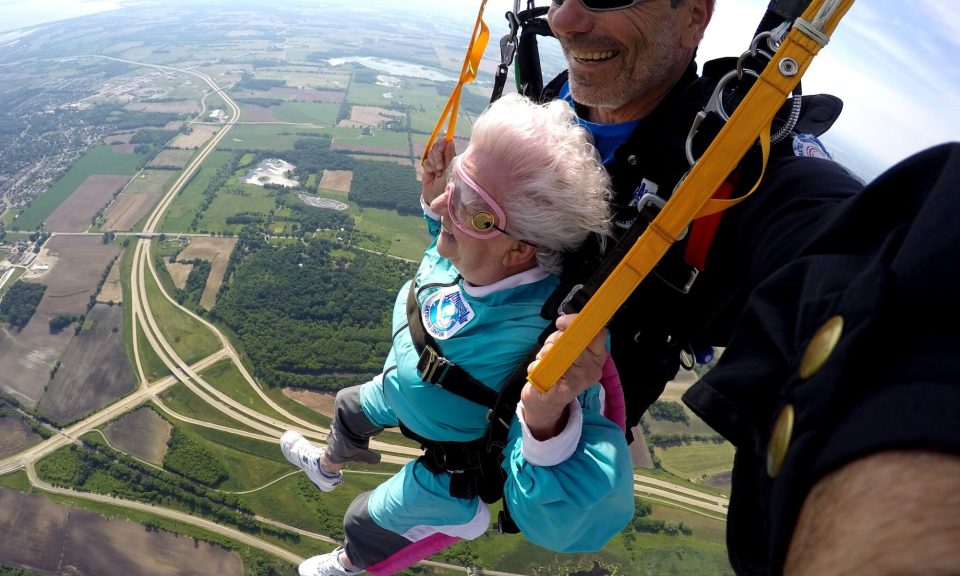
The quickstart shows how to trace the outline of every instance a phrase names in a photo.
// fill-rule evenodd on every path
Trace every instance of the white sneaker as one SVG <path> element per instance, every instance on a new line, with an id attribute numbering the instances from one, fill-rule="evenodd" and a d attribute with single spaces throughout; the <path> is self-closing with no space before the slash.
<path id="1" fill-rule="evenodd" d="M 342 547 L 339 547 L 333 551 L 326 554 L 316 556 L 309 558 L 300 564 L 298 568 L 298 572 L 300 576 L 348 576 L 360 574 L 364 570 L 350 571 L 345 569 L 339 560 L 339 556 L 342 551 Z"/>
<path id="2" fill-rule="evenodd" d="M 288 461 L 302 469 L 313 483 L 323 492 L 329 492 L 335 489 L 343 480 L 342 471 L 332 476 L 321 469 L 320 458 L 324 451 L 313 445 L 299 433 L 292 431 L 287 431 L 281 436 L 280 443 L 282 452 Z"/>

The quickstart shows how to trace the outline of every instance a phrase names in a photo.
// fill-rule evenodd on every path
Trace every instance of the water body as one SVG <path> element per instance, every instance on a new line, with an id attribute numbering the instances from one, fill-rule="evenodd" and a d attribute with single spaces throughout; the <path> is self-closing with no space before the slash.
<path id="1" fill-rule="evenodd" d="M 328 63 L 333 66 L 337 66 L 347 63 L 358 63 L 372 69 L 384 72 L 396 76 L 424 79 L 435 81 L 449 81 L 454 82 L 457 80 L 441 70 L 420 65 L 386 58 L 361 56 L 346 57 L 329 59 Z"/>

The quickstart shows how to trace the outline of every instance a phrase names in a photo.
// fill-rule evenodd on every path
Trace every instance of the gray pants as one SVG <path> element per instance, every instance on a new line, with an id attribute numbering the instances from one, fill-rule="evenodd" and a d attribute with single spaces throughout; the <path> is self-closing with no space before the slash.
<path id="1" fill-rule="evenodd" d="M 360 385 L 341 390 L 336 396 L 335 415 L 327 441 L 326 453 L 331 462 L 340 463 L 355 461 L 371 464 L 379 463 L 381 455 L 368 449 L 370 438 L 380 433 L 384 428 L 371 422 L 362 411 L 359 392 Z M 411 545 L 411 541 L 401 535 L 380 527 L 369 515 L 367 505 L 370 492 L 361 493 L 351 504 L 344 517 L 344 527 L 345 535 L 344 548 L 349 559 L 356 567 L 365 568 L 380 563 Z"/>

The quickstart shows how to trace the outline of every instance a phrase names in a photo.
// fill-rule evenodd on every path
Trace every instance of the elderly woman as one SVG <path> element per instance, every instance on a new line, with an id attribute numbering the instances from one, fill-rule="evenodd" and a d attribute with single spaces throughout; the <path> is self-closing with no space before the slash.
<path id="1" fill-rule="evenodd" d="M 569 106 L 556 102 L 541 107 L 518 96 L 507 96 L 493 104 L 477 119 L 467 151 L 454 158 L 452 142 L 435 145 L 424 161 L 423 198 L 428 229 L 436 238 L 426 251 L 414 280 L 400 291 L 393 314 L 393 345 L 382 374 L 368 383 L 340 391 L 326 450 L 314 446 L 294 431 L 281 438 L 282 453 L 325 492 L 341 483 L 346 461 L 377 462 L 380 456 L 368 450 L 369 439 L 387 427 L 400 427 L 408 435 L 443 453 L 441 458 L 421 458 L 405 465 L 394 477 L 353 501 L 344 520 L 346 538 L 343 548 L 307 560 L 298 567 L 301 575 L 324 576 L 360 573 L 392 574 L 460 539 L 476 539 L 490 527 L 489 513 L 484 491 L 462 471 L 462 447 L 483 438 L 488 426 L 488 405 L 549 322 L 540 316 L 541 306 L 557 285 L 563 252 L 572 250 L 593 234 L 603 237 L 607 223 L 608 181 L 587 133 L 579 127 Z M 624 526 L 633 513 L 632 468 L 621 429 L 602 415 L 600 385 L 577 396 L 561 383 L 545 395 L 525 386 L 503 453 L 502 469 L 495 463 L 508 510 L 528 540 L 557 551 L 595 551 Z M 455 368 L 472 392 L 450 392 L 454 387 L 436 377 L 437 366 L 452 381 L 447 363 L 424 363 L 420 339 Z"/>

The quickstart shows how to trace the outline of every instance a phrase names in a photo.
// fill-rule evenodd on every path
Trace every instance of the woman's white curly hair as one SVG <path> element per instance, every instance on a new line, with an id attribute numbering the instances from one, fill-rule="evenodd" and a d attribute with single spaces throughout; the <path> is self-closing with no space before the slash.
<path id="1" fill-rule="evenodd" d="M 497 176 L 500 189 L 506 191 L 501 200 L 508 219 L 511 235 L 537 246 L 537 262 L 541 269 L 559 275 L 563 265 L 563 255 L 576 249 L 593 233 L 603 239 L 607 237 L 610 218 L 608 201 L 610 197 L 610 181 L 587 130 L 580 126 L 570 105 L 562 100 L 539 105 L 517 94 L 508 94 L 491 104 L 478 118 L 473 128 L 470 147 L 492 159 L 501 171 Z"/>

